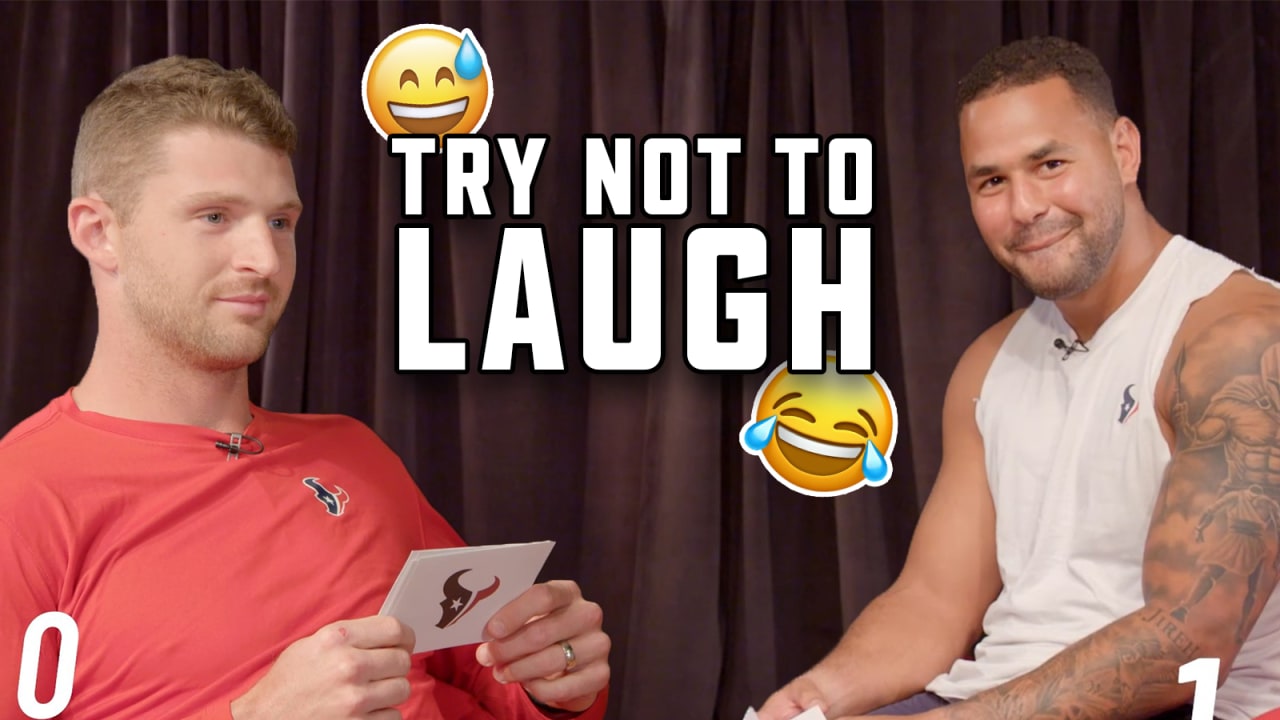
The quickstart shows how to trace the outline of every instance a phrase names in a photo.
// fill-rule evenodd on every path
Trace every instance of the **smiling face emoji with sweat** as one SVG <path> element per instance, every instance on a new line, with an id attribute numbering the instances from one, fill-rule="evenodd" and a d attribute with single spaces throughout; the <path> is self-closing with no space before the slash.
<path id="1" fill-rule="evenodd" d="M 784 364 L 774 371 L 758 392 L 751 422 L 743 428 L 740 438 L 744 450 L 759 455 L 773 477 L 797 492 L 817 496 L 838 495 L 856 490 L 864 484 L 880 485 L 888 480 L 893 469 L 889 460 L 896 438 L 897 412 L 890 392 L 877 374 L 841 374 L 836 372 L 835 355 L 829 353 L 824 374 L 790 374 Z"/>
<path id="2" fill-rule="evenodd" d="M 492 100 L 492 87 L 487 58 L 469 29 L 460 33 L 448 27 L 436 25 L 415 25 L 403 29 L 385 39 L 371 55 L 364 74 L 362 92 L 365 108 L 370 121 L 384 138 L 392 134 L 448 135 L 474 133 L 486 119 Z"/>

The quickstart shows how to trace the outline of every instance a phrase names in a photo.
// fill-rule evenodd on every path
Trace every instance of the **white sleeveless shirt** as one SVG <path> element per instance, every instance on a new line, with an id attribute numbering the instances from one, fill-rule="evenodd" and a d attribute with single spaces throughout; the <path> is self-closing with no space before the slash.
<path id="1" fill-rule="evenodd" d="M 1016 322 L 986 376 L 974 413 L 984 444 L 989 486 L 994 500 L 998 565 L 1005 586 L 984 617 L 985 638 L 975 648 L 975 659 L 958 661 L 926 689 L 949 699 L 965 698 L 1035 669 L 1069 645 L 1143 606 L 1142 565 L 1149 522 L 1171 453 L 1155 414 L 1154 390 L 1173 339 L 1191 303 L 1216 289 L 1239 265 L 1178 235 L 1167 244 L 1137 289 L 1087 343 L 1088 351 L 1068 355 L 1054 345 L 1058 337 L 1069 343 L 1076 337 L 1053 303 L 1037 298 Z M 1214 715 L 1223 720 L 1248 720 L 1280 705 L 1280 594 L 1274 593 L 1218 693 Z"/>

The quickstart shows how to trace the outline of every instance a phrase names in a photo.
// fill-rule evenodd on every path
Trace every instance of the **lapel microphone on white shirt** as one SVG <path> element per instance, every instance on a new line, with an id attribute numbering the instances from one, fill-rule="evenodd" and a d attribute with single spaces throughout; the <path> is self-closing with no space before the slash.
<path id="1" fill-rule="evenodd" d="M 265 449 L 263 443 L 255 437 L 240 433 L 230 433 L 230 442 L 218 440 L 214 443 L 217 448 L 229 451 L 226 460 L 238 459 L 241 454 L 254 455 L 262 453 Z M 248 447 L 243 446 L 244 441 L 248 441 Z"/>
<path id="2" fill-rule="evenodd" d="M 1073 352 L 1088 352 L 1089 350 L 1085 343 L 1076 338 L 1069 344 L 1062 338 L 1056 338 L 1053 343 L 1053 347 L 1064 352 L 1062 359 L 1065 361 Z"/>

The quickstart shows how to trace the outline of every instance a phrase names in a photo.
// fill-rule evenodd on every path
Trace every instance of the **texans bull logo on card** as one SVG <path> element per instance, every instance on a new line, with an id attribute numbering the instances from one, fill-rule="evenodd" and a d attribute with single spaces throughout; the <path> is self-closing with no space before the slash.
<path id="1" fill-rule="evenodd" d="M 492 595 L 498 590 L 501 581 L 496 575 L 489 587 L 475 592 L 463 586 L 460 578 L 471 569 L 463 569 L 453 574 L 446 580 L 442 589 L 444 598 L 440 603 L 442 610 L 442 616 L 436 627 L 443 629 L 455 623 L 482 601 Z"/>
<path id="2" fill-rule="evenodd" d="M 330 491 L 315 477 L 307 477 L 301 481 L 313 491 L 317 500 L 324 504 L 328 513 L 334 516 L 341 516 L 351 497 L 339 486 L 335 485 L 336 492 Z"/>

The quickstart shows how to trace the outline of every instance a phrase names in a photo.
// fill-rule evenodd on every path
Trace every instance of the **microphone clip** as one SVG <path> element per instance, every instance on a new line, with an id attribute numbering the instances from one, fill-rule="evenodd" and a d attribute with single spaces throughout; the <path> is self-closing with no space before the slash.
<path id="1" fill-rule="evenodd" d="M 230 433 L 230 442 L 218 440 L 214 442 L 216 448 L 227 450 L 228 454 L 226 460 L 238 459 L 241 454 L 254 455 L 262 453 L 265 447 L 261 441 L 254 437 L 240 433 Z M 250 444 L 247 449 L 244 445 L 244 440 L 248 440 Z"/>
<path id="2" fill-rule="evenodd" d="M 1086 353 L 1090 350 L 1085 343 L 1076 338 L 1069 344 L 1062 338 L 1055 338 L 1053 347 L 1063 351 L 1062 360 L 1065 361 L 1073 352 L 1082 352 Z"/>

